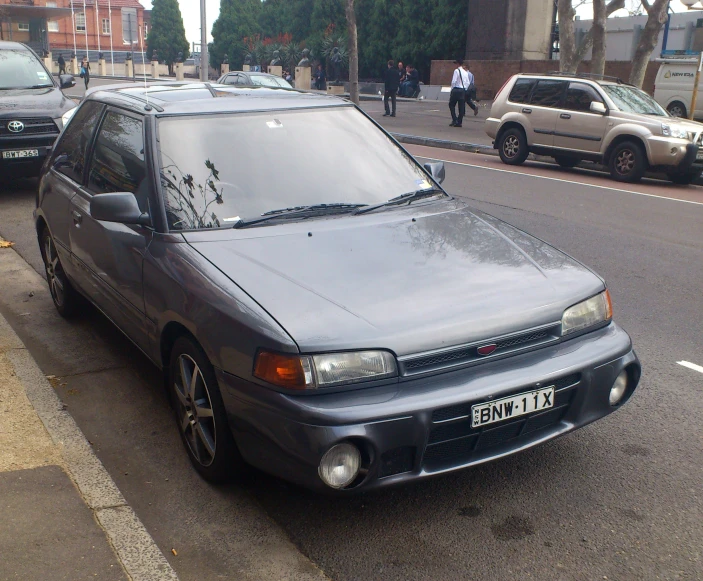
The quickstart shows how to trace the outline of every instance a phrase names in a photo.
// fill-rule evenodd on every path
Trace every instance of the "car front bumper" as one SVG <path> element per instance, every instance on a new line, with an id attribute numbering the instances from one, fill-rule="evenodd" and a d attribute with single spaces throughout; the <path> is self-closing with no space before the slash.
<path id="1" fill-rule="evenodd" d="M 249 463 L 265 471 L 308 488 L 331 492 L 318 475 L 319 461 L 330 447 L 343 441 L 353 442 L 362 452 L 364 475 L 349 488 L 337 492 L 342 494 L 381 487 L 424 478 L 490 461 L 527 449 L 584 426 L 617 410 L 632 394 L 640 378 L 640 364 L 627 334 L 613 323 L 604 328 L 568 341 L 521 355 L 468 368 L 352 391 L 307 395 L 288 395 L 264 388 L 218 370 L 217 374 L 232 430 L 243 457 Z M 555 408 L 475 429 L 471 429 L 470 411 L 471 405 L 552 385 L 556 388 Z M 630 378 L 628 390 L 619 406 L 609 405 L 609 392 L 618 374 L 627 367 Z"/>
<path id="2" fill-rule="evenodd" d="M 657 137 L 648 140 L 649 156 L 649 162 L 653 169 L 657 169 L 672 174 L 685 174 L 703 171 L 703 159 L 698 159 L 699 146 L 683 140 L 678 139 Z"/>

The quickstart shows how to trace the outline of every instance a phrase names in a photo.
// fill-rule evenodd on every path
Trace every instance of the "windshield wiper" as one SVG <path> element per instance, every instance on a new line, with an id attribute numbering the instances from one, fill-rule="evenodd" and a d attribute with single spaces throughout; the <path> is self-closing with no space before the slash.
<path id="1" fill-rule="evenodd" d="M 406 203 L 410 203 L 417 200 L 428 197 L 435 196 L 439 194 L 446 194 L 443 190 L 436 188 L 432 188 L 428 189 L 424 189 L 411 192 L 392 198 L 388 201 L 372 205 L 362 207 L 354 211 L 353 214 L 356 215 L 364 214 L 375 210 L 379 208 L 396 205 L 400 205 Z"/>
<path id="2" fill-rule="evenodd" d="M 263 213 L 260 217 L 242 220 L 236 223 L 232 228 L 243 228 L 276 219 L 280 219 L 304 217 L 316 216 L 335 213 L 343 213 L 353 211 L 365 206 L 365 204 L 339 203 L 332 203 L 328 204 L 318 204 L 285 208 L 270 211 Z"/>
<path id="3" fill-rule="evenodd" d="M 31 89 L 48 88 L 53 87 L 53 85 L 47 84 L 43 85 L 38 85 L 22 87 L 4 87 L 0 88 L 0 90 L 27 90 Z"/>

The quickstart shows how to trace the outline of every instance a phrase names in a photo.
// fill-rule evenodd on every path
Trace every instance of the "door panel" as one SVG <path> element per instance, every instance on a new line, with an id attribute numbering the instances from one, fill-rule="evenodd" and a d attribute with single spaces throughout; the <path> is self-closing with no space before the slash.
<path id="1" fill-rule="evenodd" d="M 609 119 L 607 115 L 590 112 L 590 105 L 592 101 L 603 103 L 601 96 L 589 85 L 583 83 L 571 82 L 568 87 L 563 109 L 559 111 L 556 123 L 554 145 L 555 147 L 586 152 L 600 152 Z"/>
<path id="2" fill-rule="evenodd" d="M 559 80 L 543 80 L 538 81 L 532 92 L 529 105 L 522 106 L 521 111 L 528 118 L 531 127 L 528 133 L 528 141 L 531 145 L 552 146 L 554 142 L 554 133 L 557 121 L 558 109 L 562 101 L 567 82 Z"/>

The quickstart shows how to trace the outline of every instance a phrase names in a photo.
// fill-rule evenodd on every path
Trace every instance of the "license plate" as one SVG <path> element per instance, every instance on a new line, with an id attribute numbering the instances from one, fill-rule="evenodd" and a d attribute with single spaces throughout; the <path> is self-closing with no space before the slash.
<path id="1" fill-rule="evenodd" d="M 698 160 L 702 160 L 703 158 L 703 148 L 699 148 L 698 152 L 697 150 L 696 159 Z"/>
<path id="2" fill-rule="evenodd" d="M 481 427 L 486 425 L 511 419 L 553 407 L 554 403 L 554 387 L 552 386 L 481 404 L 477 404 L 471 407 L 472 419 L 472 428 Z"/>
<path id="3" fill-rule="evenodd" d="M 4 151 L 2 155 L 6 159 L 26 158 L 37 157 L 39 156 L 39 152 L 36 148 L 31 150 Z"/>

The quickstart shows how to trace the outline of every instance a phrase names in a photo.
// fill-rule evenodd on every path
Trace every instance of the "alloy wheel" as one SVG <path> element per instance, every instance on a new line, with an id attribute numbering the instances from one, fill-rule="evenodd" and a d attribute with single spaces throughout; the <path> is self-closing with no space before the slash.
<path id="1" fill-rule="evenodd" d="M 628 149 L 623 149 L 618 155 L 615 162 L 615 167 L 618 173 L 622 175 L 626 175 L 630 173 L 635 166 L 635 153 Z"/>
<path id="2" fill-rule="evenodd" d="M 682 107 L 679 105 L 671 105 L 668 110 L 670 114 L 674 117 L 681 118 L 685 117 L 684 111 Z"/>
<path id="3" fill-rule="evenodd" d="M 55 247 L 51 237 L 46 235 L 44 249 L 44 258 L 47 277 L 52 297 L 56 304 L 60 307 L 64 306 L 65 300 L 64 273 Z"/>
<path id="4" fill-rule="evenodd" d="M 174 380 L 174 390 L 177 400 L 177 414 L 180 428 L 191 451 L 196 460 L 203 466 L 210 466 L 215 459 L 216 449 L 216 436 L 215 421 L 210 394 L 202 372 L 197 363 L 188 354 L 181 354 L 178 359 L 178 371 Z"/>
<path id="5" fill-rule="evenodd" d="M 503 151 L 507 158 L 514 158 L 517 154 L 519 150 L 519 141 L 517 137 L 513 135 L 509 135 L 505 140 L 503 146 Z"/>

